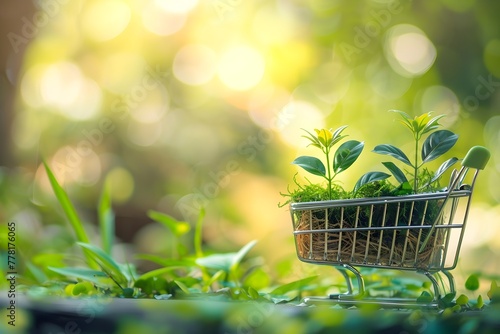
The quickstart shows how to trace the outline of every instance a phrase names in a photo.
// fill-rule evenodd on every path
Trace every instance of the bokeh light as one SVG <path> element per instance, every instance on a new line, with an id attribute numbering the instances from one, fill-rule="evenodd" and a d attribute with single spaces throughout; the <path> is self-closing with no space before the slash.
<path id="1" fill-rule="evenodd" d="M 500 39 L 493 39 L 488 42 L 485 48 L 484 53 L 484 62 L 489 72 L 490 72 L 497 77 L 500 77 Z"/>
<path id="2" fill-rule="evenodd" d="M 102 86 L 112 92 L 118 94 L 125 94 L 130 92 L 133 86 L 134 86 L 141 82 L 144 76 L 144 70 L 146 67 L 146 62 L 140 54 L 135 52 L 110 52 L 99 62 L 99 81 Z"/>
<path id="3" fill-rule="evenodd" d="M 41 92 L 41 84 L 40 79 L 43 75 L 46 70 L 47 66 L 39 64 L 31 67 L 26 71 L 22 77 L 21 81 L 20 90 L 23 101 L 30 107 L 35 108 L 41 107 L 44 103 Z"/>
<path id="4" fill-rule="evenodd" d="M 433 111 L 434 115 L 444 114 L 447 116 L 439 122 L 449 128 L 459 117 L 460 105 L 456 94 L 448 88 L 443 86 L 432 86 L 425 89 L 421 96 L 420 107 L 421 112 Z"/>
<path id="5" fill-rule="evenodd" d="M 181 12 L 174 12 L 168 11 L 156 1 L 147 3 L 142 12 L 142 22 L 145 28 L 151 32 L 158 35 L 165 36 L 171 35 L 176 33 L 183 28 L 187 18 L 185 14 Z M 170 7 L 174 8 L 176 7 L 172 6 Z"/>
<path id="6" fill-rule="evenodd" d="M 225 85 L 231 89 L 242 91 L 247 90 L 257 85 L 263 78 L 265 67 L 265 62 L 261 54 L 255 49 L 249 46 L 243 45 L 234 46 L 225 51 L 221 57 L 218 69 L 218 76 Z"/>
<path id="7" fill-rule="evenodd" d="M 106 181 L 109 187 L 112 200 L 116 203 L 123 203 L 127 201 L 132 195 L 135 187 L 135 183 L 133 177 L 127 169 L 120 167 L 116 167 L 109 172 L 106 177 Z"/>
<path id="8" fill-rule="evenodd" d="M 316 128 L 320 129 L 325 127 L 325 119 L 323 114 L 316 106 L 309 102 L 298 100 L 293 100 L 283 107 L 279 116 L 283 121 L 280 130 L 281 138 L 288 144 L 296 148 L 304 147 L 305 141 L 302 137 L 304 133 L 302 129 L 312 129 Z"/>
<path id="9" fill-rule="evenodd" d="M 98 112 L 101 106 L 102 95 L 99 85 L 91 79 L 87 78 L 76 64 L 68 62 L 62 62 L 46 66 L 36 66 L 28 70 L 24 76 L 21 85 L 21 93 L 24 100 L 27 104 L 34 108 L 52 108 L 67 117 L 72 119 L 83 120 L 94 117 Z"/>
<path id="10" fill-rule="evenodd" d="M 198 3 L 198 0 L 185 0 L 181 1 L 175 0 L 155 0 L 154 2 L 159 6 L 169 12 L 174 13 L 182 14 L 187 13 L 193 9 L 195 8 Z"/>
<path id="11" fill-rule="evenodd" d="M 131 11 L 129 6 L 121 0 L 100 0 L 87 2 L 81 17 L 81 25 L 83 33 L 90 39 L 94 41 L 101 42 L 107 41 L 116 37 L 122 33 L 125 30 L 129 23 L 131 18 Z"/>
<path id="12" fill-rule="evenodd" d="M 160 122 L 147 123 L 131 122 L 128 127 L 127 131 L 128 139 L 136 145 L 144 147 L 150 146 L 156 143 L 160 139 L 162 131 L 162 123 Z"/>
<path id="13" fill-rule="evenodd" d="M 196 86 L 197 85 L 201 85 L 209 82 L 215 75 L 217 68 L 217 58 L 215 52 L 207 46 L 198 44 L 190 44 L 192 45 L 187 45 L 178 51 L 174 59 L 173 66 L 173 73 L 179 80 L 187 84 Z"/>
<path id="14" fill-rule="evenodd" d="M 423 31 L 415 26 L 406 24 L 402 24 L 391 28 L 387 33 L 385 52 L 387 59 L 394 71 L 404 76 L 412 77 L 421 75 L 428 71 L 433 64 L 436 58 L 436 49 L 431 41 L 427 37 Z"/>

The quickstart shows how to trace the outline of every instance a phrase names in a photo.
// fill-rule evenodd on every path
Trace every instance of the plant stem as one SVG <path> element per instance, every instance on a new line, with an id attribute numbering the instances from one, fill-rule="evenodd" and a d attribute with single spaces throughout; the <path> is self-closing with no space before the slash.
<path id="1" fill-rule="evenodd" d="M 413 189 L 414 193 L 417 193 L 418 182 L 417 178 L 418 172 L 418 144 L 419 140 L 418 133 L 415 137 L 415 152 L 414 171 L 414 184 Z"/>
<path id="2" fill-rule="evenodd" d="M 332 180 L 330 168 L 330 167 L 329 148 L 325 147 L 326 162 L 327 164 L 326 168 L 327 170 L 328 190 L 328 196 L 331 201 L 332 199 L 332 189 L 331 184 L 332 186 Z"/>

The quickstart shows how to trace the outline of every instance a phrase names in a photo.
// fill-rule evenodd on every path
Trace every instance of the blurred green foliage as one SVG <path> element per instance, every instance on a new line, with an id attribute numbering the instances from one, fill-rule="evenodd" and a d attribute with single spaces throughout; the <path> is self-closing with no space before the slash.
<path id="1" fill-rule="evenodd" d="M 191 252 L 171 246 L 177 238 L 157 222 L 147 211 L 162 212 L 195 228 L 200 210 L 206 208 L 203 238 L 197 241 L 215 252 L 230 252 L 257 238 L 261 241 L 255 247 L 275 271 L 271 279 L 286 277 L 286 271 L 297 279 L 308 277 L 312 269 L 296 266 L 288 211 L 275 207 L 297 169 L 288 164 L 304 148 L 300 128 L 335 128 L 349 123 L 350 136 L 365 142 L 365 151 L 351 168 L 338 179 L 350 188 L 363 171 L 378 168 L 381 160 L 370 152 L 377 143 L 388 142 L 411 148 L 411 139 L 403 143 L 404 129 L 394 126 L 394 116 L 386 110 L 399 109 L 413 116 L 430 111 L 447 115 L 444 127 L 460 135 L 452 155 L 462 158 L 473 145 L 484 145 L 492 151 L 492 162 L 478 179 L 468 229 L 481 246 L 461 253 L 467 267 L 478 266 L 477 259 L 483 259 L 480 269 L 493 276 L 500 271 L 497 263 L 490 262 L 499 248 L 500 229 L 495 226 L 499 213 L 500 137 L 500 40 L 498 36 L 500 3 L 486 0 L 394 1 L 374 0 L 352 1 L 313 0 L 239 1 L 216 0 L 166 1 L 92 0 L 67 2 L 41 1 L 34 16 L 24 17 L 22 29 L 8 32 L 14 58 L 25 45 L 20 74 L 12 81 L 16 88 L 10 124 L 1 124 L 11 134 L 16 168 L 0 168 L 0 222 L 16 221 L 18 229 L 18 247 L 26 261 L 18 265 L 34 278 L 49 274 L 47 263 L 62 263 L 61 250 L 75 253 L 74 237 L 66 227 L 66 219 L 53 194 L 42 160 L 47 161 L 66 193 L 73 199 L 82 224 L 86 227 L 90 244 L 107 235 L 101 248 L 108 254 L 113 243 L 120 263 L 134 262 L 132 254 L 144 253 L 167 257 Z M 111 241 L 109 204 L 95 209 L 98 197 L 102 203 L 112 203 L 116 229 L 116 240 Z M 3 224 L 0 237 L 6 239 Z M 100 193 L 106 185 L 108 196 Z"/>

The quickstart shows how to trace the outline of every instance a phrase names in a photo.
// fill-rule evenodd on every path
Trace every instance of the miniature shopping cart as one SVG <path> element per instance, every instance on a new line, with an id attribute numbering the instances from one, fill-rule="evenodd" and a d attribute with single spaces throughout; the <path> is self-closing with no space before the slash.
<path id="1" fill-rule="evenodd" d="M 326 302 L 334 302 L 340 304 L 370 303 L 393 307 L 413 307 L 418 306 L 437 307 L 439 299 L 444 295 L 446 287 L 442 283 L 447 279 L 448 293 L 455 293 L 454 279 L 450 271 L 456 267 L 468 217 L 474 185 L 479 171 L 484 168 L 491 154 L 485 147 L 475 146 L 466 154 L 459 171 L 454 170 L 448 187 L 440 192 L 399 196 L 311 202 L 294 203 L 290 205 L 297 254 L 300 260 L 309 263 L 334 266 L 346 279 L 347 293 L 333 294 L 326 297 L 307 297 L 305 303 Z M 367 297 L 362 273 L 355 267 L 364 267 L 412 271 L 425 275 L 432 284 L 434 294 L 432 302 L 421 302 L 416 299 L 384 297 Z M 475 169 L 470 185 L 465 184 L 464 180 L 469 169 Z M 357 281 L 357 292 L 353 288 L 350 275 Z M 441 272 L 447 278 L 442 279 Z"/>

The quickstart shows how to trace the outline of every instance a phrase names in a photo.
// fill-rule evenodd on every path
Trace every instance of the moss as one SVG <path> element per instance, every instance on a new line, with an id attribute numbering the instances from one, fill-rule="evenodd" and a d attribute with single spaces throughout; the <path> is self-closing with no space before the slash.
<path id="1" fill-rule="evenodd" d="M 292 190 L 288 188 L 286 193 L 280 193 L 282 196 L 288 198 L 284 203 L 278 203 L 279 207 L 282 207 L 290 203 L 319 201 L 344 199 L 351 198 L 351 193 L 344 190 L 340 185 L 336 184 L 332 184 L 332 193 L 331 198 L 327 188 L 323 186 L 318 184 L 314 184 L 308 181 L 308 184 L 304 185 L 299 184 L 295 176 L 293 180 L 297 188 Z"/>
<path id="2" fill-rule="evenodd" d="M 382 181 L 377 181 L 366 184 L 359 189 L 356 193 L 351 193 L 351 198 L 368 198 L 388 196 L 393 196 L 396 189 L 391 183 L 386 180 L 380 180 Z"/>

